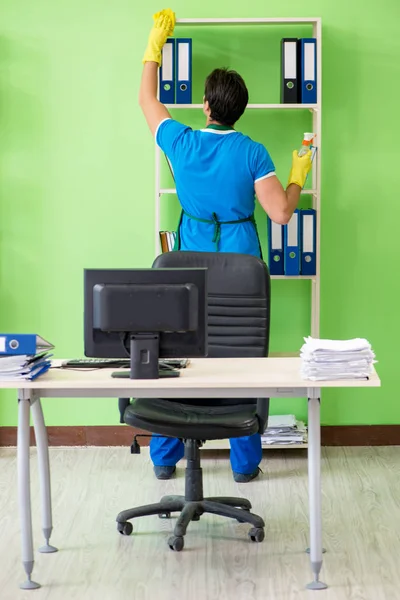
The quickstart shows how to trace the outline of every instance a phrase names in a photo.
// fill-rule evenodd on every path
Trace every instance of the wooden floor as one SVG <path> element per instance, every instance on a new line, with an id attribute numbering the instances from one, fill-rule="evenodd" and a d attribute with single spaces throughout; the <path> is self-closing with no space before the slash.
<path id="1" fill-rule="evenodd" d="M 121 510 L 135 505 L 157 501 L 164 493 L 182 493 L 184 480 L 182 467 L 173 481 L 163 482 L 155 481 L 146 448 L 140 456 L 132 456 L 126 448 L 51 448 L 55 529 L 52 540 L 61 550 L 55 555 L 42 555 L 35 551 L 34 578 L 44 586 L 33 592 L 19 591 L 18 584 L 23 577 L 20 561 L 20 536 L 16 496 L 16 449 L 0 449 L 0 600 L 262 600 L 283 600 L 319 598 L 326 600 L 395 600 L 400 598 L 400 447 L 326 448 L 323 452 L 323 511 L 325 556 L 321 579 L 329 584 L 329 589 L 321 592 L 306 591 L 303 586 L 311 579 L 307 555 L 303 552 L 308 544 L 307 465 L 304 451 L 266 451 L 262 467 L 264 472 L 260 479 L 246 485 L 234 484 L 226 454 L 203 459 L 205 491 L 207 495 L 244 495 L 252 501 L 254 510 L 267 522 L 265 542 L 258 544 L 249 542 L 247 536 L 248 526 L 209 515 L 191 524 L 183 553 L 173 553 L 165 543 L 174 521 L 163 521 L 155 517 L 142 518 L 134 523 L 134 535 L 125 538 L 116 532 L 115 516 Z M 32 449 L 32 493 L 35 550 L 41 543 L 38 486 L 35 449 Z"/>

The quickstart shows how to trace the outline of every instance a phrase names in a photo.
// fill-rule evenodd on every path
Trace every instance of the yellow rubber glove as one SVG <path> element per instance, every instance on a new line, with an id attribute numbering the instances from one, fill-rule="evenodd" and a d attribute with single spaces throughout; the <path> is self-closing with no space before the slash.
<path id="1" fill-rule="evenodd" d="M 148 62 L 155 62 L 161 65 L 161 61 L 162 49 L 168 37 L 172 35 L 174 31 L 175 21 L 175 13 L 170 9 L 165 9 L 153 15 L 154 24 L 149 36 L 148 43 L 143 59 L 143 63 Z"/>
<path id="2" fill-rule="evenodd" d="M 312 154 L 311 149 L 304 155 L 300 157 L 298 155 L 298 151 L 294 149 L 292 156 L 292 165 L 289 177 L 288 185 L 292 184 L 296 184 L 302 188 L 303 188 L 306 180 L 307 175 L 310 171 L 312 166 L 312 162 L 311 158 Z"/>

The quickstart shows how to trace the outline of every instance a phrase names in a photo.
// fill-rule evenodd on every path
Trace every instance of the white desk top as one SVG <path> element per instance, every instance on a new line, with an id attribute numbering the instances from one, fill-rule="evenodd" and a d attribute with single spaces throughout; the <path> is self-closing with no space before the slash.
<path id="1" fill-rule="evenodd" d="M 13 389 L 40 390 L 40 395 L 49 397 L 62 396 L 76 396 L 80 393 L 97 397 L 142 395 L 147 397 L 162 394 L 162 397 L 187 397 L 189 392 L 191 396 L 204 397 L 211 393 L 216 397 L 253 397 L 265 395 L 265 390 L 282 392 L 278 395 L 284 395 L 285 389 L 300 391 L 315 388 L 380 387 L 380 381 L 375 369 L 368 380 L 312 381 L 302 379 L 300 372 L 300 357 L 286 357 L 284 358 L 266 358 L 192 359 L 189 366 L 181 371 L 181 376 L 177 378 L 162 378 L 155 380 L 135 380 L 111 378 L 111 373 L 114 369 L 81 370 L 53 369 L 33 382 L 19 381 L 0 381 L 0 388 Z M 60 365 L 62 360 L 54 361 L 54 366 Z"/>

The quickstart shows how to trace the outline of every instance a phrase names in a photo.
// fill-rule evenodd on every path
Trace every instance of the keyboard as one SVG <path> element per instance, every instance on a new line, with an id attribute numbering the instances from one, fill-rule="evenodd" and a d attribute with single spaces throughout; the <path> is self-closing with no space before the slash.
<path id="1" fill-rule="evenodd" d="M 77 368 L 92 369 L 110 368 L 114 369 L 121 368 L 130 369 L 130 358 L 123 359 L 101 358 L 79 358 L 77 359 L 71 359 L 63 362 L 61 366 L 64 368 L 77 369 Z M 180 369 L 184 368 L 188 365 L 189 361 L 188 359 L 159 359 L 159 368 L 167 370 L 174 369 Z"/>

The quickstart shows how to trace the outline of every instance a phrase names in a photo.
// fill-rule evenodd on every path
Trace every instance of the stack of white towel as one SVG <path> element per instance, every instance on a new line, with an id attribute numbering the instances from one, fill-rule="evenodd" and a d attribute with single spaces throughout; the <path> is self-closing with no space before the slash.
<path id="1" fill-rule="evenodd" d="M 316 339 L 311 337 L 307 337 L 304 344 L 301 349 L 300 355 L 302 359 L 301 372 L 303 378 L 314 381 L 325 380 L 354 379 L 366 379 L 371 374 L 375 356 L 370 344 L 366 339 L 358 338 L 346 340 L 338 340 Z"/>

